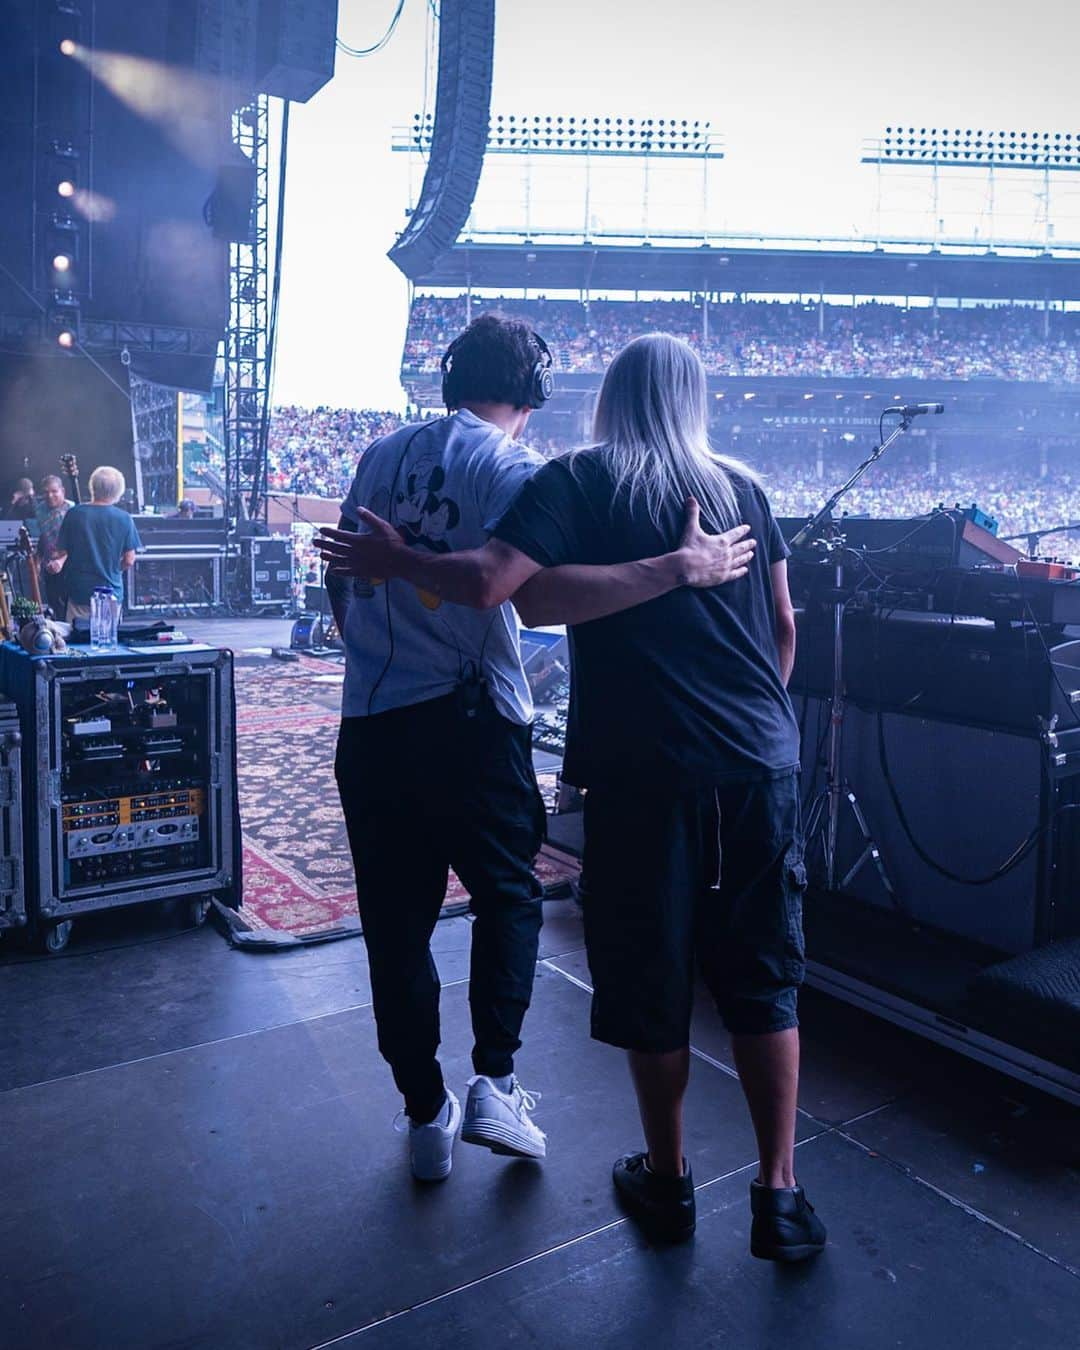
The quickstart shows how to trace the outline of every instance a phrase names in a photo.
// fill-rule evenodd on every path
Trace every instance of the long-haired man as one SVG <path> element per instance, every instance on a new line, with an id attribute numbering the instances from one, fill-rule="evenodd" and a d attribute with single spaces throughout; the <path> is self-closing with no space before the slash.
<path id="1" fill-rule="evenodd" d="M 792 1171 L 798 1069 L 797 992 L 805 970 L 800 906 L 805 885 L 799 806 L 799 732 L 786 688 L 794 660 L 795 627 L 786 574 L 787 551 L 759 482 L 747 468 L 714 454 L 707 440 L 707 388 L 703 365 L 687 343 L 658 333 L 635 339 L 612 361 L 598 397 L 594 446 L 548 463 L 521 489 L 485 549 L 437 561 L 425 571 L 427 585 L 479 586 L 489 603 L 517 590 L 540 570 L 574 564 L 610 565 L 669 552 L 680 533 L 683 503 L 694 498 L 715 532 L 745 523 L 756 546 L 739 578 L 718 588 L 675 588 L 651 601 L 589 623 L 540 605 L 535 617 L 571 620 L 573 683 L 563 776 L 585 789 L 585 937 L 593 984 L 592 1031 L 595 1038 L 627 1049 L 647 1147 L 615 1162 L 614 1183 L 631 1210 L 658 1235 L 678 1240 L 694 1231 L 695 1207 L 691 1172 L 683 1156 L 682 1105 L 687 1082 L 694 967 L 699 966 L 727 1027 L 759 1144 L 759 1175 L 751 1184 L 751 1252 L 765 1259 L 797 1261 L 822 1251 L 826 1234 Z M 363 517 L 372 533 L 338 554 L 339 565 L 395 575 L 412 564 L 378 519 Z"/>

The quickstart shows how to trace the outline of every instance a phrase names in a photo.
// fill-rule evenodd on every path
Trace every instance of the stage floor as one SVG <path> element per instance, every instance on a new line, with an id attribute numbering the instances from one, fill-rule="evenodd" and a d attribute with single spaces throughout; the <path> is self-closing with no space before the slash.
<path id="1" fill-rule="evenodd" d="M 848 1348 L 974 1345 L 1011 1350 L 1075 1345 L 1080 1293 L 1078 1113 L 811 991 L 803 995 L 804 1063 L 797 1168 L 831 1233 L 827 1254 L 807 1268 L 779 1269 L 748 1257 L 748 1189 L 756 1153 L 723 1028 L 702 1001 L 695 1026 L 687 1144 L 698 1188 L 699 1232 L 686 1248 L 652 1249 L 618 1213 L 608 1175 L 614 1156 L 639 1144 L 632 1098 L 620 1054 L 590 1041 L 581 922 L 572 902 L 550 903 L 519 1071 L 525 1084 L 544 1093 L 536 1116 L 550 1137 L 546 1164 L 505 1160 L 460 1143 L 450 1181 L 432 1189 L 411 1182 L 404 1139 L 390 1127 L 399 1103 L 376 1048 L 362 941 L 259 956 L 232 950 L 214 929 L 179 931 L 167 915 L 116 911 L 57 958 L 0 957 L 7 1027 L 0 1064 L 0 1118 L 4 1150 L 0 1285 L 4 1350 L 177 1347 L 204 1350 L 290 1350 L 332 1344 L 452 1347 L 709 1345 Z M 438 924 L 434 943 L 444 987 L 444 1066 L 459 1090 L 470 1071 L 466 975 L 470 922 L 463 917 Z"/>
<path id="2" fill-rule="evenodd" d="M 546 904 L 540 963 L 518 1068 L 523 1083 L 543 1094 L 536 1117 L 550 1137 L 545 1164 L 507 1160 L 459 1143 L 452 1177 L 440 1187 L 419 1187 L 407 1173 L 407 1140 L 391 1128 L 399 1102 L 376 1047 L 363 940 L 258 955 L 232 949 L 215 929 L 183 930 L 168 912 L 116 911 L 77 927 L 69 949 L 58 957 L 30 956 L 0 942 L 5 1031 L 0 1052 L 0 1348 L 10 1350 L 309 1350 L 314 1347 L 637 1347 L 859 1350 L 977 1345 L 986 1350 L 1076 1346 L 1080 1294 L 1080 1112 L 809 989 L 802 997 L 803 1063 L 797 1170 L 831 1235 L 827 1253 L 807 1267 L 777 1268 L 748 1256 L 749 1190 L 756 1150 L 724 1029 L 702 998 L 695 1019 L 687 1146 L 698 1189 L 699 1231 L 686 1247 L 651 1248 L 615 1206 L 610 1163 L 641 1140 L 622 1055 L 588 1039 L 589 983 L 579 912 L 567 901 Z M 433 942 L 443 984 L 443 1066 L 457 1091 L 470 1073 L 466 976 L 471 922 L 459 917 L 438 924 Z M 287 620 L 183 625 L 238 650 L 288 643 Z"/>

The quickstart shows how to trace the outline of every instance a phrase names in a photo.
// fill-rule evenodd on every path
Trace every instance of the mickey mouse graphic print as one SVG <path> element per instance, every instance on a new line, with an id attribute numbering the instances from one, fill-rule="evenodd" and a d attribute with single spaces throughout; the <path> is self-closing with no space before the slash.
<path id="1" fill-rule="evenodd" d="M 508 601 L 496 610 L 483 611 L 448 603 L 403 581 L 374 578 L 354 584 L 343 635 L 347 655 L 342 716 L 365 716 L 438 698 L 452 691 L 464 675 L 475 670 L 485 679 L 499 713 L 520 725 L 532 721 L 532 701 L 521 663 L 516 612 Z M 389 521 L 408 545 L 439 554 L 482 546 L 522 486 L 543 465 L 543 458 L 465 408 L 449 416 L 401 428 L 373 444 L 362 457 L 341 514 L 355 526 L 362 506 Z"/>

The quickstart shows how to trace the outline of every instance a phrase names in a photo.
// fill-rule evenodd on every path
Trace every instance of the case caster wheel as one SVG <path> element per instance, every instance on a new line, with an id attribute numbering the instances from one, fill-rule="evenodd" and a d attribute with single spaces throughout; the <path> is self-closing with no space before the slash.
<path id="1" fill-rule="evenodd" d="M 209 912 L 211 901 L 207 898 L 202 897 L 188 901 L 185 910 L 188 927 L 197 928 L 203 926 Z"/>
<path id="2" fill-rule="evenodd" d="M 47 929 L 44 935 L 43 944 L 46 951 L 51 954 L 61 953 L 68 945 L 73 925 L 73 921 L 69 920 L 59 923 Z"/>

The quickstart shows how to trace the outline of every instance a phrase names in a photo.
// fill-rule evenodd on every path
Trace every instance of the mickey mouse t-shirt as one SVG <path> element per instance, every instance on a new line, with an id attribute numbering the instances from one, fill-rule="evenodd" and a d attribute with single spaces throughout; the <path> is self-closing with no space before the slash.
<path id="1" fill-rule="evenodd" d="M 532 700 L 521 662 L 516 611 L 509 602 L 489 612 L 457 605 L 420 591 L 404 580 L 354 581 L 343 636 L 347 656 L 342 716 L 363 716 L 431 700 L 453 691 L 463 675 L 475 670 L 485 679 L 499 713 L 520 725 L 532 720 Z M 463 409 L 443 418 L 403 427 L 373 444 L 362 457 L 341 514 L 355 525 L 362 506 L 389 521 L 410 546 L 437 554 L 481 547 L 519 490 L 545 462 L 538 454 L 511 439 L 498 427 Z"/>

